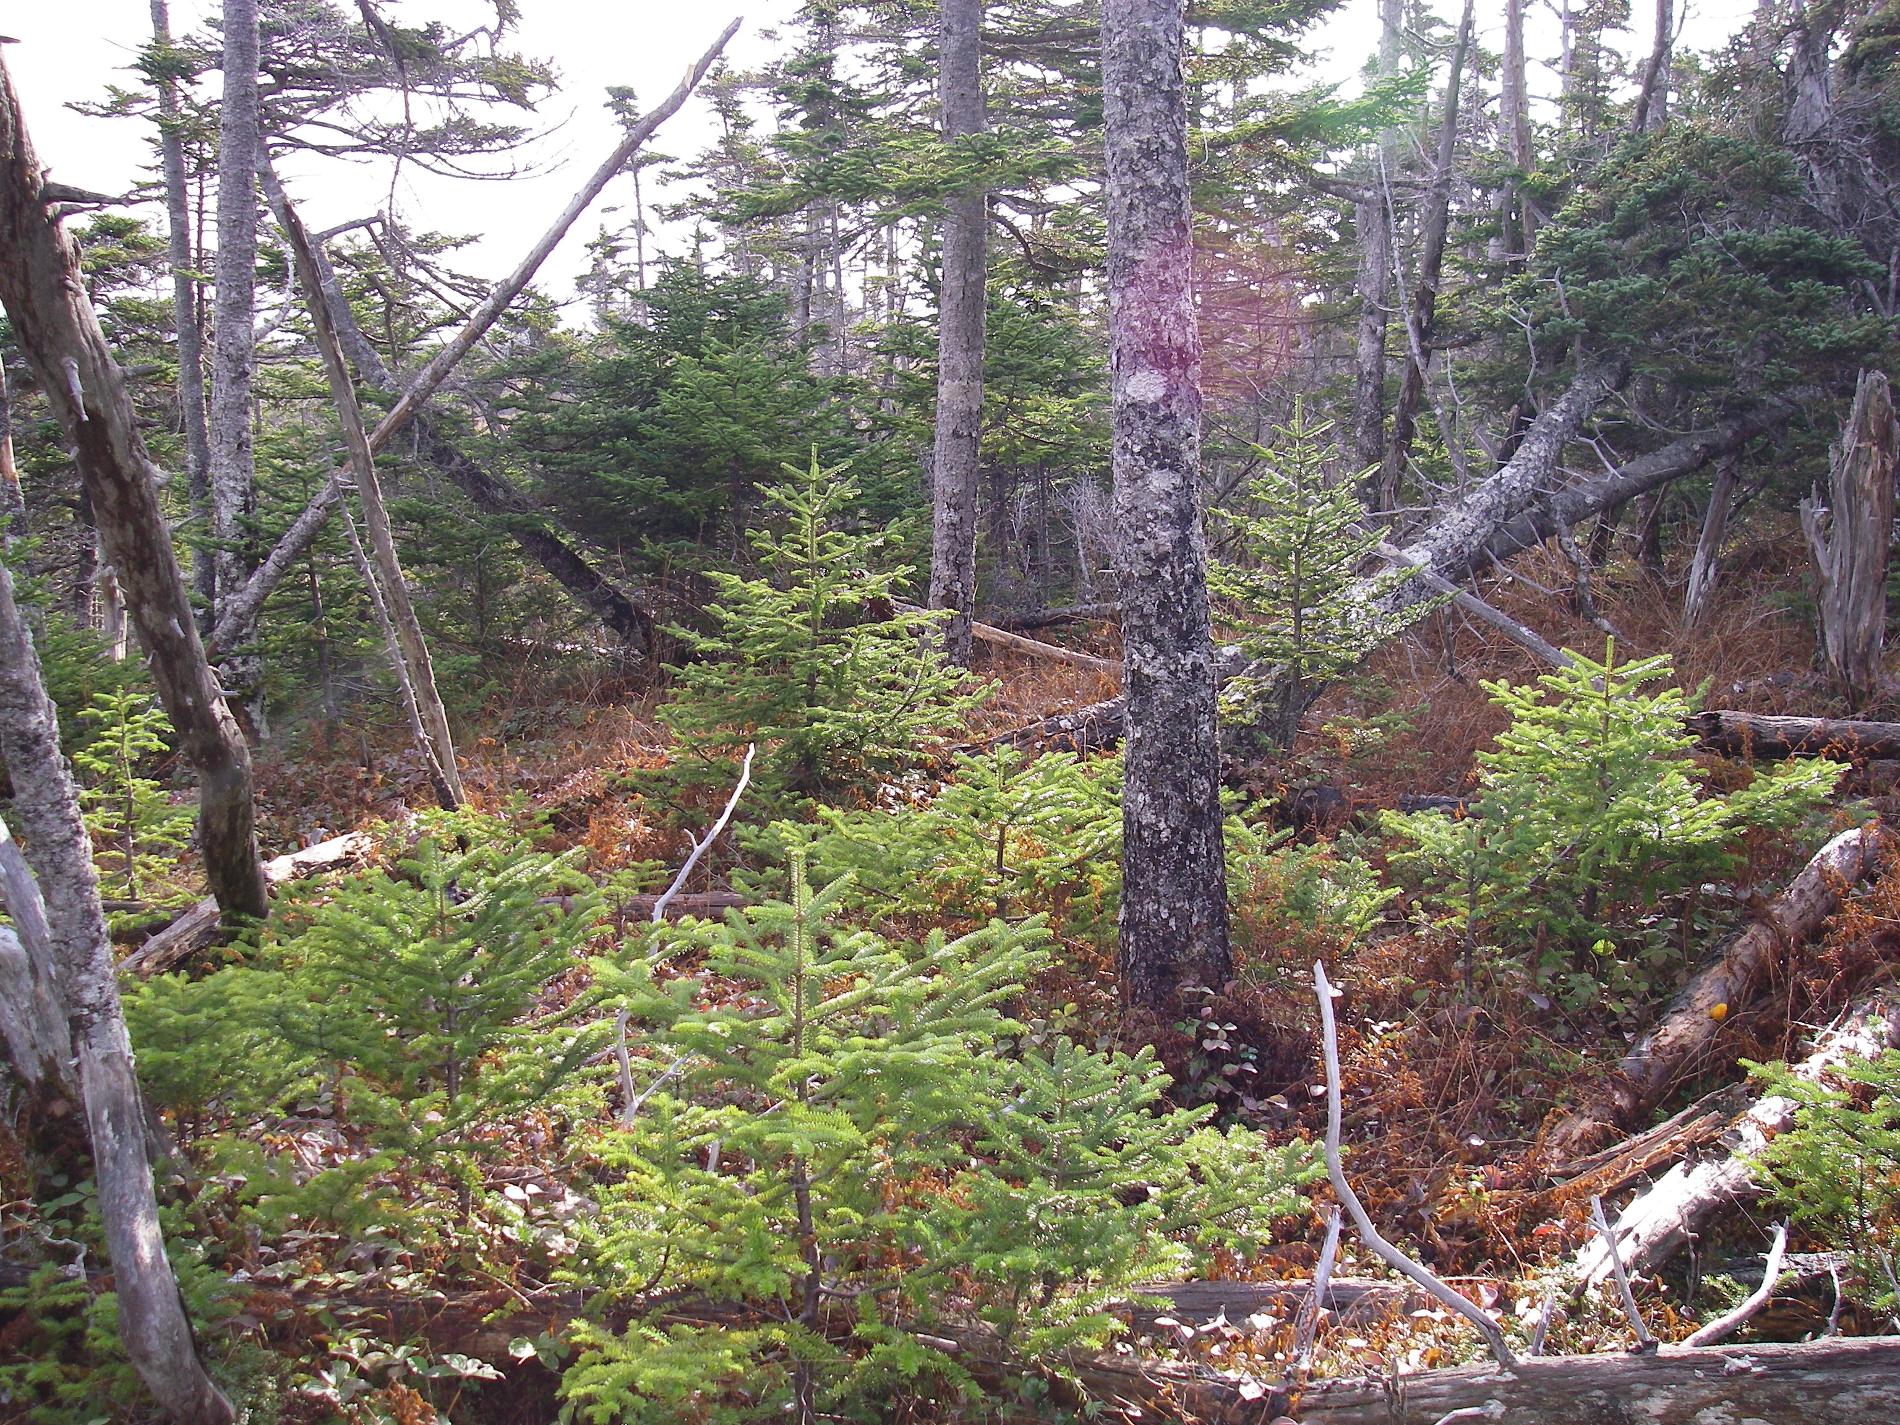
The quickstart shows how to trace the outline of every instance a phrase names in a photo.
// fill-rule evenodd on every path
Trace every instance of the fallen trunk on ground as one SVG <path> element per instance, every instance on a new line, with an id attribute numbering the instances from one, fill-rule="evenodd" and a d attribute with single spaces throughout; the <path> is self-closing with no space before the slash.
<path id="1" fill-rule="evenodd" d="M 1711 430 L 1688 435 L 1595 478 L 1553 492 L 1549 487 L 1559 467 L 1563 448 L 1626 377 L 1624 364 L 1611 360 L 1588 364 L 1562 396 L 1534 422 L 1510 460 L 1403 549 L 1387 557 L 1430 570 L 1437 579 L 1413 578 L 1387 590 L 1372 580 L 1361 582 L 1348 597 L 1386 617 L 1407 611 L 1420 616 L 1442 596 L 1440 580 L 1457 581 L 1534 546 L 1623 501 L 1661 487 L 1747 445 L 1751 440 L 1788 422 L 1799 408 L 1792 400 L 1769 400 Z M 1066 738 L 1079 748 L 1106 747 L 1121 737 L 1119 698 L 1007 733 L 996 741 L 1017 747 Z M 1254 677 L 1269 677 L 1273 670 L 1243 667 L 1231 646 L 1217 650 L 1217 674 L 1228 677 L 1244 671 Z"/>
<path id="2" fill-rule="evenodd" d="M 1053 626 L 1061 623 L 1111 620 L 1119 617 L 1119 606 L 1115 601 L 1082 604 L 1041 610 L 998 619 L 994 625 L 1008 631 L 1019 632 Z"/>
<path id="3" fill-rule="evenodd" d="M 166 926 L 120 962 L 120 971 L 148 975 L 175 970 L 209 945 L 218 927 L 217 904 L 208 897 Z M 372 855 L 377 842 L 368 832 L 349 832 L 263 863 L 263 880 L 271 886 L 308 877 L 330 869 L 358 864 Z"/>
<path id="4" fill-rule="evenodd" d="M 1693 714 L 1684 722 L 1702 746 L 1726 756 L 1767 760 L 1822 756 L 1854 761 L 1900 758 L 1900 723 L 1844 719 L 1773 716 L 1711 709 Z"/>
<path id="5" fill-rule="evenodd" d="M 1035 640 L 986 623 L 972 621 L 970 627 L 973 639 L 1046 660 L 1061 662 L 1119 678 L 1124 670 L 1121 662 Z M 922 606 L 896 600 L 894 606 L 900 611 L 916 613 L 927 612 Z"/>
<path id="6" fill-rule="evenodd" d="M 1555 1125 L 1543 1139 L 1553 1163 L 1561 1164 L 1596 1149 L 1617 1132 L 1628 1129 L 1709 1055 L 1727 1018 L 1752 1000 L 1788 947 L 1813 936 L 1839 905 L 1842 890 L 1875 870 L 1882 838 L 1873 827 L 1845 831 L 1828 842 L 1768 907 L 1765 917 L 1744 929 L 1703 966 L 1668 1006 L 1656 1025 L 1629 1049 L 1611 1080 Z"/>
<path id="7" fill-rule="evenodd" d="M 1630 1274 L 1650 1272 L 1695 1238 L 1700 1229 L 1722 1211 L 1752 1197 L 1758 1192 L 1749 1158 L 1795 1122 L 1796 1102 L 1781 1095 L 1765 1096 L 1733 1119 L 1722 1137 L 1726 1149 L 1718 1156 L 1700 1161 L 1682 1160 L 1621 1211 L 1611 1229 L 1618 1255 Z M 1823 1037 L 1815 1052 L 1794 1070 L 1798 1076 L 1815 1082 L 1844 1062 L 1872 1057 L 1891 1047 L 1900 1047 L 1900 997 L 1889 996 L 1859 1007 Z M 1578 1255 L 1578 1268 L 1586 1285 L 1598 1283 L 1612 1270 L 1604 1238 L 1595 1236 Z"/>

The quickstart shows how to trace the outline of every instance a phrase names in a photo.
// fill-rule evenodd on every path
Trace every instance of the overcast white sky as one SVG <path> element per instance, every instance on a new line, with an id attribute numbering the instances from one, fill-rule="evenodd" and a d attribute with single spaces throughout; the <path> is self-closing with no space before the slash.
<path id="1" fill-rule="evenodd" d="M 397 192 L 416 227 L 477 235 L 481 241 L 466 265 L 500 273 L 512 264 L 614 142 L 616 127 L 601 105 L 608 85 L 629 85 L 649 104 L 666 93 L 733 14 L 744 13 L 747 22 L 727 52 L 736 64 L 749 68 L 783 47 L 765 32 L 792 19 L 799 0 L 522 0 L 516 48 L 554 62 L 562 90 L 541 106 L 542 121 L 567 120 L 534 152 L 538 173 L 503 184 L 451 183 L 415 174 Z M 41 159 L 60 180 L 103 191 L 123 191 L 150 161 L 144 125 L 77 116 L 65 104 L 102 96 L 106 83 L 133 84 L 128 66 L 150 34 L 149 0 L 0 0 L 0 31 L 19 40 L 5 51 Z M 332 164 L 285 174 L 317 227 L 365 215 L 382 205 L 388 175 L 378 169 Z M 1318 35 L 1324 69 L 1343 78 L 1357 69 L 1371 49 L 1374 0 L 1350 0 Z M 1711 44 L 1745 20 L 1753 0 L 1692 0 L 1685 43 Z M 384 0 L 385 11 L 401 22 L 479 20 L 492 13 L 477 0 Z M 706 106 L 695 101 L 661 131 L 658 150 L 679 156 L 695 152 L 712 134 Z M 590 213 L 550 262 L 548 275 L 562 288 L 582 264 L 582 245 L 601 225 Z M 172 0 L 173 26 L 179 33 L 196 25 L 217 0 Z M 1481 38 L 1499 48 L 1500 0 L 1480 0 Z M 1648 46 L 1653 6 L 1637 0 L 1632 45 Z M 629 199 L 616 186 L 602 200 L 607 206 Z M 1532 39 L 1533 55 L 1555 48 Z"/>

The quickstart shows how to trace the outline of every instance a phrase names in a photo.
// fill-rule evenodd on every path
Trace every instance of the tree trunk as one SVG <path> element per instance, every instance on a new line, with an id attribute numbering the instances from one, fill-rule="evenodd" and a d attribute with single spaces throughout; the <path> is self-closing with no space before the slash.
<path id="1" fill-rule="evenodd" d="M 1188 184 L 1182 6 L 1175 0 L 1107 0 L 1102 17 L 1114 480 L 1128 713 L 1124 805 L 1124 889 L 1120 913 L 1119 974 L 1124 1002 L 1167 1007 L 1190 985 L 1220 986 L 1230 973 L 1213 659 L 1199 491 L 1200 350 L 1192 283 L 1192 217 Z"/>
<path id="2" fill-rule="evenodd" d="M 1507 158 L 1515 175 L 1529 172 L 1534 157 L 1530 127 L 1525 39 L 1525 0 L 1505 0 L 1505 40 L 1500 82 L 1500 122 Z M 1503 252 L 1520 257 L 1534 249 L 1536 222 L 1529 203 L 1524 199 L 1520 182 L 1515 176 L 1507 181 L 1500 196 L 1500 214 Z"/>
<path id="3" fill-rule="evenodd" d="M 258 88 L 259 34 L 257 0 L 223 0 L 223 92 L 219 111 L 218 222 L 209 432 L 209 474 L 216 573 L 215 623 L 224 620 L 231 598 L 244 587 L 257 569 L 257 502 L 253 436 L 253 384 L 255 361 L 256 175 L 261 148 Z M 252 609 L 220 643 L 220 674 L 254 741 L 267 736 L 261 653 L 254 648 L 258 610 Z"/>
<path id="4" fill-rule="evenodd" d="M 1721 710 L 1705 710 L 1690 715 L 1684 724 L 1706 748 L 1726 756 L 1757 760 L 1775 760 L 1798 757 L 1824 757 L 1862 762 L 1877 759 L 1900 759 L 1900 723 L 1845 719 L 1776 716 Z"/>
<path id="5" fill-rule="evenodd" d="M 1737 451 L 1721 461 L 1718 465 L 1693 558 L 1684 597 L 1684 623 L 1692 628 L 1700 623 L 1707 611 L 1719 574 L 1719 558 L 1738 478 L 1740 455 Z"/>
<path id="6" fill-rule="evenodd" d="M 740 20 L 733 20 L 662 103 L 636 122 L 508 277 L 484 299 L 453 338 L 407 384 L 368 438 L 373 455 L 405 427 L 477 342 L 525 288 L 545 260 L 589 205 L 620 172 L 657 128 L 682 106 L 739 28 Z M 226 597 L 211 642 L 228 648 L 316 537 L 338 498 L 339 488 L 334 474 L 286 531 L 242 590 Z"/>
<path id="7" fill-rule="evenodd" d="M 1823 649 L 1829 675 L 1854 706 L 1861 706 L 1875 694 L 1880 677 L 1886 614 L 1886 580 L 1895 503 L 1896 460 L 1900 460 L 1900 435 L 1885 375 L 1862 371 L 1851 412 L 1839 443 L 1830 452 L 1829 491 L 1825 504 L 1819 487 L 1801 505 L 1801 523 L 1813 557 Z"/>
<path id="8" fill-rule="evenodd" d="M 1396 509 L 1431 360 L 1437 295 L 1448 231 L 1452 180 L 1456 150 L 1462 72 L 1471 43 L 1474 23 L 1474 0 L 1466 0 L 1448 77 L 1433 173 L 1424 221 L 1418 273 L 1407 320 L 1406 362 L 1394 415 L 1390 442 L 1385 451 L 1377 508 Z M 1442 432 L 1448 445 L 1457 438 L 1452 430 Z"/>
<path id="9" fill-rule="evenodd" d="M 183 578 L 157 496 L 157 476 L 138 433 L 136 413 L 86 295 L 77 250 L 40 199 L 41 168 L 25 130 L 12 80 L 0 58 L 0 291 L 18 340 L 55 415 L 75 449 L 82 482 L 94 511 L 106 556 L 118 572 L 132 620 L 148 657 L 157 691 L 200 782 L 200 847 L 209 885 L 225 916 L 264 916 L 267 904 L 255 848 L 251 760 L 200 644 Z"/>
<path id="10" fill-rule="evenodd" d="M 1640 91 L 1633 111 L 1632 132 L 1638 134 L 1660 131 L 1666 122 L 1670 84 L 1670 66 L 1675 27 L 1674 0 L 1656 0 L 1655 34 L 1651 53 L 1644 68 Z"/>
<path id="11" fill-rule="evenodd" d="M 1624 1209 L 1611 1228 L 1621 1264 L 1630 1275 L 1643 1275 L 1655 1270 L 1699 1235 L 1700 1229 L 1722 1211 L 1753 1198 L 1759 1190 L 1750 1160 L 1769 1140 L 1793 1126 L 1798 1112 L 1795 1101 L 1779 1094 L 1763 1097 L 1734 1119 L 1722 1137 L 1730 1150 L 1718 1157 L 1680 1161 Z M 1813 1053 L 1793 1070 L 1797 1076 L 1815 1083 L 1845 1062 L 1877 1057 L 1888 1048 L 1900 1048 L 1900 1000 L 1880 1000 L 1857 1008 L 1839 1026 L 1822 1037 Z M 1594 1235 L 1577 1257 L 1578 1272 L 1586 1285 L 1602 1282 L 1613 1269 L 1602 1235 Z"/>
<path id="12" fill-rule="evenodd" d="M 0 346 L 0 535 L 8 539 L 24 533 L 24 500 L 15 456 L 9 380 L 5 364 L 5 348 Z"/>
<path id="13" fill-rule="evenodd" d="M 1593 1151 L 1620 1130 L 1627 1130 L 1712 1053 L 1724 1022 L 1748 1005 L 1790 948 L 1814 936 L 1839 905 L 1843 889 L 1876 871 L 1882 837 L 1872 828 L 1846 831 L 1827 842 L 1758 919 L 1727 943 L 1672 1000 L 1656 1024 L 1626 1052 L 1611 1080 L 1557 1122 L 1544 1137 L 1545 1149 L 1556 1163 Z"/>
<path id="14" fill-rule="evenodd" d="M 537 561 L 573 598 L 579 607 L 644 656 L 655 656 L 653 614 L 596 567 L 546 523 L 545 512 L 522 490 L 468 457 L 420 410 L 413 420 L 414 443 L 421 458 L 450 479 L 482 513 L 506 518 L 509 532 L 526 554 Z M 313 241 L 309 246 L 323 299 L 340 347 L 362 383 L 391 397 L 399 393 L 400 383 L 355 320 L 336 274 L 321 247 Z M 267 158 L 261 177 L 267 199 L 285 231 L 300 220 Z"/>
<path id="15" fill-rule="evenodd" d="M 952 196 L 943 220 L 936 416 L 933 449 L 933 519 L 929 606 L 952 611 L 943 626 L 943 647 L 948 660 L 967 667 L 971 656 L 971 623 L 975 608 L 976 542 L 986 305 L 987 194 L 980 186 Z M 948 141 L 982 132 L 986 126 L 980 71 L 982 0 L 943 0 L 941 7 L 940 70 L 943 134 Z"/>
<path id="16" fill-rule="evenodd" d="M 158 133 L 168 226 L 168 249 L 173 281 L 173 311 L 177 345 L 178 383 L 182 427 L 186 445 L 189 508 L 200 533 L 211 527 L 208 436 L 199 288 L 193 246 L 189 192 L 182 129 L 183 120 L 176 80 L 162 68 L 155 82 L 158 98 Z M 209 546 L 194 554 L 193 580 L 203 606 L 201 617 L 208 624 L 216 604 L 216 560 Z M 168 54 L 173 44 L 167 0 L 150 0 L 155 47 Z"/>
<path id="17" fill-rule="evenodd" d="M 127 1356 L 166 1414 L 181 1425 L 226 1425 L 236 1412 L 204 1370 L 164 1247 L 146 1144 L 146 1119 L 118 994 L 116 972 L 77 794 L 59 747 L 55 707 L 45 693 L 30 634 L 14 599 L 11 575 L 0 565 L 0 744 L 13 788 L 12 814 L 20 820 L 33 873 L 7 877 L 8 901 L 26 960 L 38 962 L 37 989 L 56 994 L 65 1019 L 65 1044 L 83 1103 L 97 1202 L 113 1270 L 119 1337 Z M 70 1183 L 86 1175 L 83 1162 L 58 1164 Z"/>
<path id="18" fill-rule="evenodd" d="M 1359 247 L 1359 264 L 1355 288 L 1359 306 L 1354 374 L 1353 455 L 1357 472 L 1380 466 L 1385 449 L 1385 349 L 1393 273 L 1393 213 L 1389 202 L 1391 170 L 1396 152 L 1395 135 L 1389 129 L 1380 135 L 1374 167 L 1364 193 L 1355 206 L 1355 234 Z M 1377 74 L 1386 79 L 1398 72 L 1402 0 L 1378 0 L 1381 26 Z M 1376 477 L 1369 477 L 1372 488 L 1361 491 L 1369 504 L 1378 501 L 1382 489 Z"/>
<path id="19" fill-rule="evenodd" d="M 445 809 L 458 809 L 465 799 L 448 719 L 435 680 L 432 661 L 400 565 L 378 475 L 347 366 L 322 291 L 313 245 L 297 216 L 286 207 L 284 229 L 312 322 L 313 333 L 343 430 L 348 458 L 369 534 L 370 556 L 360 561 L 380 618 L 386 623 L 395 673 L 437 796 Z"/>

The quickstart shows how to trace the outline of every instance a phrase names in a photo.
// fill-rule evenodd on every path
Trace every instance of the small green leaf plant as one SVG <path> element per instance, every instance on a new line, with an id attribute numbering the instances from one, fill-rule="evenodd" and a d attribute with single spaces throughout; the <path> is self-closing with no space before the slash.
<path id="1" fill-rule="evenodd" d="M 915 764 L 926 749 L 956 727 L 983 699 L 943 657 L 929 633 L 942 615 L 898 607 L 898 592 L 913 570 L 901 564 L 880 569 L 888 532 L 850 527 L 859 487 L 841 470 L 821 470 L 815 455 L 808 469 L 787 466 L 785 483 L 761 491 L 783 522 L 748 535 L 759 572 L 751 576 L 714 570 L 710 631 L 676 630 L 694 654 L 660 716 L 675 736 L 678 774 L 687 782 L 730 786 L 746 745 L 758 743 L 752 803 L 785 807 L 862 792 Z"/>
<path id="2" fill-rule="evenodd" d="M 1401 629 L 1406 620 L 1381 614 L 1355 589 L 1369 560 L 1375 559 L 1380 540 L 1354 490 L 1355 478 L 1336 473 L 1330 422 L 1312 420 L 1298 404 L 1287 424 L 1275 428 L 1273 444 L 1254 449 L 1262 467 L 1233 507 L 1218 511 L 1217 527 L 1233 554 L 1209 561 L 1210 590 L 1232 614 L 1239 647 L 1249 661 L 1276 670 L 1273 674 L 1232 679 L 1221 694 L 1224 720 L 1260 726 L 1282 751 L 1292 746 L 1303 715 L 1325 684 L 1353 670 L 1368 654 Z M 1412 571 L 1395 570 L 1377 577 L 1375 594 L 1413 578 Z"/>
<path id="3" fill-rule="evenodd" d="M 1572 652 L 1570 665 L 1544 675 L 1533 685 L 1484 684 L 1493 702 L 1511 716 L 1492 749 L 1478 753 L 1478 790 L 1461 815 L 1386 813 L 1382 825 L 1400 841 L 1390 863 L 1414 875 L 1436 917 L 1465 937 L 1468 967 L 1480 944 L 1500 945 L 1528 964 L 1537 980 L 1574 1009 L 1608 994 L 1622 1001 L 1647 990 L 1679 967 L 1683 937 L 1668 933 L 1659 914 L 1664 900 L 1734 868 L 1746 832 L 1790 828 L 1817 810 L 1845 770 L 1838 764 L 1817 760 L 1785 763 L 1726 796 L 1706 791 L 1689 756 L 1695 740 L 1684 726 L 1696 700 L 1670 682 L 1671 661 L 1664 655 L 1618 664 L 1612 640 L 1601 663 Z"/>
<path id="4" fill-rule="evenodd" d="M 1034 1045 L 1009 1010 L 1048 955 L 1040 917 L 905 943 L 845 923 L 853 892 L 848 875 L 816 887 L 808 880 L 809 830 L 779 823 L 787 865 L 785 898 L 730 913 L 725 922 L 655 930 L 656 944 L 595 965 L 601 985 L 646 1029 L 647 1068 L 630 1120 L 604 1131 L 596 1148 L 603 1180 L 581 1280 L 628 1296 L 635 1311 L 626 1330 L 584 1327 L 561 1389 L 579 1421 L 767 1420 L 802 1411 L 846 1419 L 885 1418 L 894 1399 L 943 1401 L 978 1390 L 955 1355 L 931 1342 L 973 1320 L 991 1322 L 1025 1361 L 1109 1337 L 1108 1302 L 1189 1261 L 1211 1241 L 1258 1239 L 1311 1168 L 1304 1148 L 1270 1151 L 1249 1134 L 1207 1129 L 1208 1110 L 1164 1109 L 1165 1079 L 1150 1056 L 1104 1056 L 1060 1038 Z M 682 1291 L 714 1305 L 718 1326 L 667 1325 L 663 1303 Z M 677 957 L 695 968 L 667 979 L 662 972 Z"/>
<path id="5" fill-rule="evenodd" d="M 140 903 L 134 914 L 142 917 L 191 902 L 197 893 L 180 872 L 179 859 L 188 846 L 195 822 L 195 809 L 174 802 L 164 786 L 144 774 L 152 759 L 169 754 L 171 724 L 149 695 L 126 686 L 97 694 L 78 715 L 92 734 L 73 751 L 72 760 L 81 780 L 80 797 L 85 824 L 92 838 L 102 893 L 108 898 Z M 125 918 L 126 912 L 114 912 L 113 920 Z"/>

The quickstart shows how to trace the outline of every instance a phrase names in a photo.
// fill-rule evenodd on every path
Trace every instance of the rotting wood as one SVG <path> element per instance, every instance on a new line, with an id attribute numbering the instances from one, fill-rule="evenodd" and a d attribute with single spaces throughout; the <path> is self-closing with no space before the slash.
<path id="1" fill-rule="evenodd" d="M 1728 1018 L 1750 1002 L 1790 946 L 1812 937 L 1839 905 L 1842 891 L 1875 870 L 1884 838 L 1875 827 L 1848 830 L 1832 838 L 1771 903 L 1761 918 L 1728 941 L 1672 1000 L 1656 1024 L 1629 1049 L 1611 1079 L 1552 1127 L 1542 1141 L 1553 1164 L 1561 1165 L 1595 1149 L 1657 1105 L 1677 1082 L 1708 1059 Z"/>
<path id="2" fill-rule="evenodd" d="M 1827 757 L 1856 761 L 1900 758 L 1900 723 L 1845 719 L 1774 716 L 1723 710 L 1707 710 L 1690 715 L 1684 722 L 1703 747 L 1727 756 L 1760 760 L 1775 760 L 1799 757 Z"/>
<path id="3" fill-rule="evenodd" d="M 219 923 L 215 899 L 205 898 L 121 960 L 119 970 L 146 976 L 179 968 L 210 944 Z M 266 884 L 273 886 L 368 860 L 376 848 L 376 839 L 365 831 L 349 832 L 264 862 L 262 870 Z"/>
<path id="4" fill-rule="evenodd" d="M 1630 1270 L 1640 1275 L 1655 1269 L 1694 1238 L 1698 1231 L 1718 1214 L 1758 1192 L 1749 1158 L 1795 1122 L 1796 1103 L 1782 1095 L 1764 1097 L 1735 1118 L 1722 1135 L 1724 1150 L 1713 1158 L 1680 1161 L 1620 1213 L 1611 1230 L 1619 1253 Z M 1900 998 L 1889 995 L 1860 1006 L 1823 1037 L 1816 1050 L 1793 1071 L 1802 1078 L 1816 1082 L 1841 1063 L 1878 1054 L 1883 1048 L 1900 1047 Z M 1602 1246 L 1593 1239 L 1578 1256 L 1577 1269 L 1585 1284 L 1599 1282 L 1611 1268 Z"/>
<path id="5" fill-rule="evenodd" d="M 1895 503 L 1895 470 L 1900 461 L 1900 430 L 1885 375 L 1863 370 L 1839 443 L 1830 451 L 1829 486 L 1825 500 L 1819 487 L 1800 505 L 1800 522 L 1813 558 L 1816 600 L 1826 665 L 1836 685 L 1857 708 L 1873 697 L 1878 683 L 1886 620 L 1886 587 Z"/>

